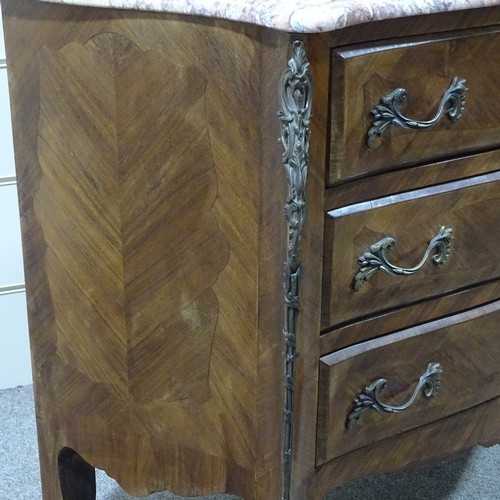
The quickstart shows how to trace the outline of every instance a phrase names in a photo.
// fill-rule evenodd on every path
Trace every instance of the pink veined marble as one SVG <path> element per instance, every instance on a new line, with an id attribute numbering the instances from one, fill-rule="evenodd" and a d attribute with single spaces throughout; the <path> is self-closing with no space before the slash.
<path id="1" fill-rule="evenodd" d="M 198 15 L 251 23 L 289 32 L 308 33 L 329 31 L 368 22 L 386 19 L 500 5 L 500 0 L 346 0 L 40 0 L 49 2 L 87 6 L 157 11 Z"/>

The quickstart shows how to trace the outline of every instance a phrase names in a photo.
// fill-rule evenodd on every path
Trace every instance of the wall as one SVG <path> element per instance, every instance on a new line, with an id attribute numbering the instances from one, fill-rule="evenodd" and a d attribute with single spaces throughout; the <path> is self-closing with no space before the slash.
<path id="1" fill-rule="evenodd" d="M 3 42 L 3 31 L 0 24 L 0 236 L 1 240 L 0 247 L 0 389 L 10 388 L 31 383 L 31 367 L 29 353 L 29 348 L 24 281 L 15 173 L 7 77 L 7 70 L 5 62 L 5 50 Z"/>

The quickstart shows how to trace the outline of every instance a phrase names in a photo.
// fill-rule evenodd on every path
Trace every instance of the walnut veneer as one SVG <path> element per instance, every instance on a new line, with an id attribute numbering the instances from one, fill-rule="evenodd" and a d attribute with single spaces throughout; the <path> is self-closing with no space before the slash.
<path id="1" fill-rule="evenodd" d="M 299 36 L 250 25 L 190 16 L 49 4 L 33 0 L 2 0 L 6 39 L 24 252 L 43 494 L 44 500 L 95 500 L 94 467 L 103 469 L 133 496 L 167 489 L 188 496 L 228 491 L 246 500 L 319 500 L 330 489 L 349 479 L 449 458 L 475 445 L 500 442 L 499 304 L 498 229 L 500 107 L 494 99 L 500 74 L 500 9 L 493 8 L 380 22 L 330 33 Z M 369 150 L 365 136 L 373 121 L 370 112 L 384 95 L 401 86 L 410 92 L 403 112 L 420 121 L 435 114 L 441 95 L 455 76 L 468 81 L 464 116 L 454 123 L 445 117 L 433 128 L 415 131 L 389 126 Z M 453 229 L 450 259 L 441 267 L 427 263 L 413 276 L 392 276 L 378 271 L 356 292 L 353 288 L 359 257 L 381 238 L 394 237 L 398 246 L 388 254 L 397 265 L 414 266 L 441 225 Z M 409 398 L 427 363 L 442 364 L 441 391 L 433 398 L 419 397 L 404 413 L 388 414 L 367 410 L 349 430 L 345 425 L 355 397 L 377 378 L 389 380 L 380 396 L 386 404 L 401 405 Z M 295 131 L 311 130 L 295 140 L 309 145 L 306 192 L 308 215 L 300 234 L 301 246 L 284 300 L 283 264 L 296 244 L 294 224 L 302 207 L 283 216 L 283 206 L 302 190 L 301 178 L 288 179 L 282 168 L 308 156 L 298 147 L 287 160 L 283 148 Z M 307 68 L 300 49 L 304 47 L 315 92 L 303 96 L 304 80 L 281 100 L 287 66 Z M 304 103 L 312 95 L 312 117 L 297 129 L 287 128 L 287 114 L 277 115 L 289 98 Z"/>
<path id="2" fill-rule="evenodd" d="M 495 92 L 495 84 L 491 76 L 498 64 L 496 55 L 500 49 L 500 37 L 497 27 L 470 31 L 457 31 L 432 37 L 427 35 L 338 48 L 332 51 L 332 92 L 340 98 L 332 99 L 332 124 L 330 164 L 328 178 L 330 184 L 364 175 L 481 149 L 500 146 L 499 129 L 500 102 L 490 98 Z M 418 120 L 427 120 L 435 113 L 442 94 L 449 86 L 454 77 L 466 78 L 468 87 L 473 90 L 466 95 L 466 114 L 451 127 L 441 126 L 418 130 L 395 129 L 377 139 L 375 148 L 359 147 L 366 144 L 366 132 L 373 121 L 370 111 L 387 92 L 401 86 L 409 92 L 404 108 L 405 115 Z"/>

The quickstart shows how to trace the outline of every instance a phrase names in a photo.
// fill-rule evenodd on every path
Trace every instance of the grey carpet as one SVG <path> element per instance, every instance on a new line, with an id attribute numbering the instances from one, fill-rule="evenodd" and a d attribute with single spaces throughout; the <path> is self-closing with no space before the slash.
<path id="1" fill-rule="evenodd" d="M 488 449 L 476 448 L 466 455 L 454 461 L 402 473 L 390 474 L 357 480 L 341 486 L 329 494 L 324 500 L 500 500 L 500 445 Z M 31 386 L 0 391 L 0 500 L 40 500 L 41 496 L 32 390 Z M 97 500 L 130 500 L 134 498 L 123 492 L 113 480 L 101 471 L 97 472 Z M 158 493 L 148 496 L 147 500 L 179 500 L 182 498 L 168 493 Z M 236 500 L 228 495 L 212 495 L 202 498 L 206 500 Z"/>

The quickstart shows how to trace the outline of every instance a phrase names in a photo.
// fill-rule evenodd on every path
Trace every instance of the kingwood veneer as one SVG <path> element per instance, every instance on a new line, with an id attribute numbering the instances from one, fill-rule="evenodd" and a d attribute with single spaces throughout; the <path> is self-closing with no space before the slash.
<path id="1" fill-rule="evenodd" d="M 319 500 L 328 490 L 349 479 L 449 458 L 477 444 L 489 445 L 500 441 L 499 321 L 498 207 L 500 107 L 493 97 L 500 77 L 500 8 L 492 8 L 379 22 L 329 33 L 298 36 L 248 24 L 173 14 L 51 5 L 36 0 L 3 0 L 23 239 L 44 500 L 95 499 L 94 466 L 103 469 L 127 491 L 138 496 L 165 489 L 187 496 L 229 491 L 247 500 Z M 431 129 L 411 130 L 389 125 L 368 148 L 367 133 L 373 125 L 372 109 L 391 91 L 404 86 L 410 96 L 400 110 L 415 120 L 425 121 L 437 113 L 442 94 L 455 78 L 466 81 L 456 102 L 464 116 L 453 122 L 445 116 Z M 414 276 L 392 276 L 377 270 L 354 290 L 360 257 L 383 238 L 393 237 L 398 246 L 385 253 L 394 266 L 415 266 L 440 227 L 453 230 L 440 244 L 447 257 L 442 267 L 426 262 Z M 376 395 L 384 405 L 402 406 L 411 396 L 427 364 L 435 369 L 423 383 L 431 399 L 418 392 L 413 405 L 398 414 L 355 409 L 354 398 L 373 382 L 379 383 Z"/>

